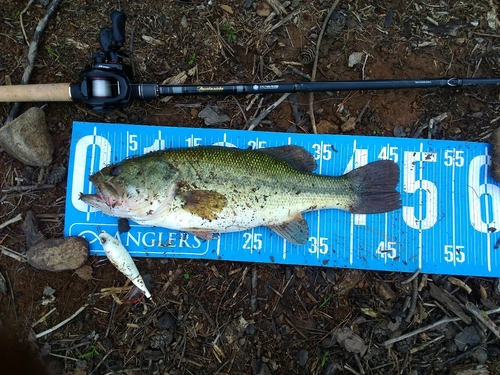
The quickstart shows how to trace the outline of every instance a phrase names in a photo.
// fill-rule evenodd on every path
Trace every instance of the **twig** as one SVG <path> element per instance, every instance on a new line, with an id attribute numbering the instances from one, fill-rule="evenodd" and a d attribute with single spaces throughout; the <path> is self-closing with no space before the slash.
<path id="1" fill-rule="evenodd" d="M 331 16 L 332 15 L 340 0 L 336 0 L 330 9 L 323 23 L 323 25 L 317 40 L 315 56 L 314 62 L 311 75 L 311 82 L 315 81 L 316 74 L 319 54 L 322 37 L 324 33 Z M 312 91 L 309 96 L 309 113 L 311 120 L 312 129 L 314 134 L 317 134 L 317 130 L 316 125 L 314 113 L 314 94 Z"/>
<path id="2" fill-rule="evenodd" d="M 245 121 L 246 124 L 248 122 L 247 118 L 243 109 L 236 98 L 233 96 L 232 96 L 240 110 Z"/>
<path id="3" fill-rule="evenodd" d="M 270 33 L 281 26 L 285 23 L 289 21 L 298 14 L 304 10 L 302 8 L 298 8 L 298 9 L 294 11 L 285 17 L 280 21 L 276 24 L 271 27 L 266 29 L 266 33 Z"/>
<path id="4" fill-rule="evenodd" d="M 490 34 L 484 33 L 474 32 L 474 35 L 487 37 L 500 38 L 500 35 L 496 34 Z"/>
<path id="5" fill-rule="evenodd" d="M 35 0 L 30 0 L 24 9 L 20 12 L 19 16 L 21 28 L 24 36 L 25 41 L 28 46 L 28 48 L 30 44 L 27 37 L 24 26 L 23 20 L 23 16 L 27 11 L 34 1 Z"/>
<path id="6" fill-rule="evenodd" d="M 408 314 L 405 319 L 406 322 L 409 323 L 412 321 L 414 314 L 417 302 L 418 296 L 418 278 L 415 277 L 412 284 L 413 290 L 410 308 Z"/>
<path id="7" fill-rule="evenodd" d="M 55 188 L 57 186 L 53 184 L 42 184 L 40 185 L 36 185 L 18 186 L 6 187 L 0 190 L 4 193 L 13 192 L 18 192 L 34 190 L 49 189 Z"/>
<path id="8" fill-rule="evenodd" d="M 163 286 L 161 290 L 161 293 L 164 294 L 169 287 L 183 274 L 183 270 L 180 268 L 174 271 L 174 272 Z"/>
<path id="9" fill-rule="evenodd" d="M 111 327 L 112 322 L 113 322 L 116 305 L 116 302 L 113 300 L 107 327 L 106 332 L 104 337 L 106 338 L 110 335 L 109 334 Z"/>
<path id="10" fill-rule="evenodd" d="M 32 324 L 32 328 L 33 328 L 37 325 L 45 321 L 47 317 L 55 311 L 56 311 L 56 308 L 52 308 L 49 312 L 44 315 L 38 320 L 34 323 Z"/>
<path id="11" fill-rule="evenodd" d="M 17 252 L 8 248 L 4 246 L 0 245 L 0 252 L 5 255 L 17 260 L 20 262 L 26 262 L 27 260 L 25 255 Z"/>
<path id="12" fill-rule="evenodd" d="M 13 311 L 16 321 L 18 318 L 18 317 L 16 305 L 16 301 L 13 289 L 13 286 L 10 280 L 8 273 L 5 273 L 10 291 L 11 294 Z"/>
<path id="13" fill-rule="evenodd" d="M 248 130 L 251 131 L 273 110 L 286 99 L 291 93 L 285 93 L 273 104 L 266 109 L 256 118 L 250 121 Z"/>
<path id="14" fill-rule="evenodd" d="M 367 59 L 368 59 L 370 55 L 369 54 L 365 52 L 365 58 L 362 68 L 362 80 L 365 80 L 365 69 L 367 61 Z"/>
<path id="15" fill-rule="evenodd" d="M 491 331 L 494 333 L 497 338 L 500 338 L 500 330 L 496 324 L 481 310 L 476 306 L 470 302 L 467 302 L 465 306 L 468 311 L 481 322 Z"/>
<path id="16" fill-rule="evenodd" d="M 291 73 L 293 73 L 309 81 L 311 81 L 311 76 L 307 74 L 304 73 L 298 69 L 293 66 L 289 64 L 287 68 L 293 72 Z"/>
<path id="17" fill-rule="evenodd" d="M 430 330 L 435 328 L 443 324 L 446 324 L 451 322 L 455 322 L 461 320 L 460 318 L 456 317 L 453 317 L 449 318 L 445 318 L 431 324 L 408 333 L 385 341 L 382 345 L 387 346 L 393 344 L 393 343 L 401 341 L 413 336 L 417 335 L 428 330 Z"/>
<path id="18" fill-rule="evenodd" d="M 22 216 L 23 215 L 19 214 L 18 215 L 11 219 L 4 222 L 5 223 L 0 224 L 0 229 L 2 229 L 7 226 L 18 221 L 22 220 Z"/>
<path id="19" fill-rule="evenodd" d="M 100 362 L 99 362 L 91 373 L 91 375 L 96 373 L 97 370 L 107 358 L 110 354 L 114 352 L 116 350 L 110 350 L 104 355 Z"/>
<path id="20" fill-rule="evenodd" d="M 81 307 L 72 315 L 66 319 L 51 328 L 48 329 L 42 332 L 35 335 L 36 339 L 44 336 L 58 329 L 63 326 L 69 322 L 82 312 L 88 305 L 86 303 L 85 305 Z"/>
<path id="21" fill-rule="evenodd" d="M 400 283 L 402 284 L 406 284 L 411 282 L 419 275 L 420 271 L 420 269 L 417 269 L 417 270 L 412 276 L 405 280 Z"/>
<path id="22" fill-rule="evenodd" d="M 32 41 L 31 41 L 27 57 L 27 65 L 22 77 L 20 84 L 27 84 L 30 80 L 34 65 L 37 53 L 38 45 L 42 34 L 49 20 L 55 11 L 59 4 L 61 0 L 52 0 L 51 4 L 48 7 L 43 17 L 39 22 L 36 28 Z M 21 107 L 21 103 L 17 102 L 13 106 L 4 124 L 9 122 L 16 118 L 19 112 Z"/>
<path id="23" fill-rule="evenodd" d="M 360 123 L 365 112 L 368 108 L 371 102 L 370 98 L 360 112 L 358 116 L 355 121 L 356 123 Z M 417 270 L 417 276 L 420 271 L 421 270 Z M 406 282 L 410 282 L 411 280 L 410 281 L 406 281 Z M 411 277 L 415 277 L 415 274 L 414 276 Z"/>
<path id="24" fill-rule="evenodd" d="M 419 334 L 428 330 L 434 329 L 440 325 L 461 320 L 461 318 L 457 317 L 449 317 L 440 320 L 429 325 L 418 329 L 403 335 L 387 340 L 383 344 L 385 347 L 394 343 L 408 338 Z M 500 312 L 500 308 L 490 310 L 486 311 L 482 311 L 478 309 L 481 315 L 485 314 L 488 315 L 498 313 Z"/>

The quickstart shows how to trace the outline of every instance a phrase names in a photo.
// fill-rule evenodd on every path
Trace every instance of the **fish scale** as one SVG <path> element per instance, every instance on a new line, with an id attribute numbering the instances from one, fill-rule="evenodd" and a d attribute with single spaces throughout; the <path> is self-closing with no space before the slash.
<path id="1" fill-rule="evenodd" d="M 103 255 L 98 239 L 98 227 L 120 239 L 132 256 L 240 261 L 411 272 L 500 277 L 500 251 L 498 244 L 500 237 L 500 185 L 489 176 L 490 146 L 485 143 L 384 137 L 298 134 L 209 129 L 74 122 L 70 151 L 64 235 L 81 235 L 89 240 L 91 253 L 95 255 Z M 318 167 L 314 172 L 323 175 L 341 175 L 358 166 L 381 159 L 393 159 L 400 168 L 400 183 L 397 188 L 402 197 L 402 209 L 387 213 L 372 215 L 355 215 L 338 210 L 326 210 L 303 213 L 309 225 L 309 238 L 305 245 L 295 245 L 287 242 L 265 226 L 238 232 L 222 234 L 209 242 L 185 232 L 141 225 L 130 220 L 130 231 L 120 234 L 117 227 L 118 218 L 98 213 L 78 198 L 81 192 L 90 194 L 96 191 L 88 179 L 89 175 L 108 165 L 132 156 L 166 148 L 207 145 L 234 146 L 241 149 L 274 147 L 288 144 L 300 145 L 313 154 Z M 245 184 L 249 178 L 242 177 L 241 184 Z"/>

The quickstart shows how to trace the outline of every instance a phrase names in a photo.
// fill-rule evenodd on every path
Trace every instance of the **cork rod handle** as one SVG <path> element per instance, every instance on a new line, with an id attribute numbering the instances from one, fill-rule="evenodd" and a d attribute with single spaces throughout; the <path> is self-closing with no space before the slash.
<path id="1" fill-rule="evenodd" d="M 70 83 L 58 83 L 56 84 L 36 84 L 22 85 L 0 86 L 0 102 L 42 102 L 46 101 L 61 102 L 71 101 L 70 90 Z"/>

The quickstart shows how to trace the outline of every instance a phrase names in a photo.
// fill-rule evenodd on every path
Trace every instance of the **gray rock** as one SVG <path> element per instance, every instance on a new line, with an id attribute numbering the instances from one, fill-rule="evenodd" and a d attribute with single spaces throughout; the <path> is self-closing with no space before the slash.
<path id="1" fill-rule="evenodd" d="M 347 20 L 347 14 L 343 11 L 336 11 L 332 13 L 332 14 L 326 28 L 326 34 L 331 37 L 338 36 L 341 34 L 346 24 Z"/>
<path id="2" fill-rule="evenodd" d="M 308 358 L 308 351 L 304 349 L 301 349 L 298 354 L 298 358 L 297 361 L 300 367 L 301 365 L 302 367 L 306 365 Z"/>
<path id="3" fill-rule="evenodd" d="M 156 324 L 157 328 L 161 330 L 166 330 L 173 331 L 175 330 L 176 322 L 176 318 L 169 312 L 167 312 L 159 318 Z"/>
<path id="4" fill-rule="evenodd" d="M 394 136 L 397 137 L 406 137 L 407 135 L 402 126 L 398 125 L 396 125 L 393 131 Z"/>
<path id="5" fill-rule="evenodd" d="M 367 347 L 362 338 L 355 333 L 348 327 L 341 327 L 333 333 L 333 338 L 344 348 L 348 351 L 352 353 L 358 353 L 362 356 L 366 353 Z"/>
<path id="6" fill-rule="evenodd" d="M 46 166 L 52 163 L 52 155 L 54 151 L 54 145 L 46 124 L 44 111 L 36 107 L 32 107 L 27 111 L 17 118 L 0 128 L 0 144 L 4 149 L 9 154 L 26 165 L 35 166 Z"/>
<path id="7" fill-rule="evenodd" d="M 76 236 L 60 238 L 45 240 L 37 243 L 28 249 L 26 253 L 28 263 L 36 269 L 56 272 L 68 270 L 74 270 L 82 266 L 86 261 L 89 255 L 89 244 L 87 240 L 82 237 Z"/>
<path id="8" fill-rule="evenodd" d="M 215 105 L 209 103 L 198 115 L 198 117 L 202 118 L 207 126 L 214 126 L 222 124 L 222 123 L 230 121 L 230 117 L 225 114 Z"/>
<path id="9" fill-rule="evenodd" d="M 481 343 L 481 338 L 476 330 L 473 326 L 467 326 L 460 332 L 456 336 L 454 341 L 459 351 L 464 351 L 471 347 L 472 347 Z"/>

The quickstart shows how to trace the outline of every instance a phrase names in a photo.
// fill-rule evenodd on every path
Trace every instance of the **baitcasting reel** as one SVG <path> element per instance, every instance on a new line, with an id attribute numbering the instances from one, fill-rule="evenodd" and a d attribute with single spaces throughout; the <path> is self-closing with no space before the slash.
<path id="1" fill-rule="evenodd" d="M 132 77 L 132 67 L 123 63 L 123 56 L 133 52 L 121 50 L 125 42 L 125 30 L 126 14 L 120 11 L 113 11 L 110 16 L 112 23 L 112 28 L 102 28 L 99 35 L 100 43 L 102 49 L 94 53 L 92 64 L 83 71 L 80 75 L 81 82 L 70 84 L 70 94 L 73 100 L 83 101 L 85 105 L 97 112 L 108 112 L 127 105 L 132 96 L 132 91 L 130 81 Z"/>

